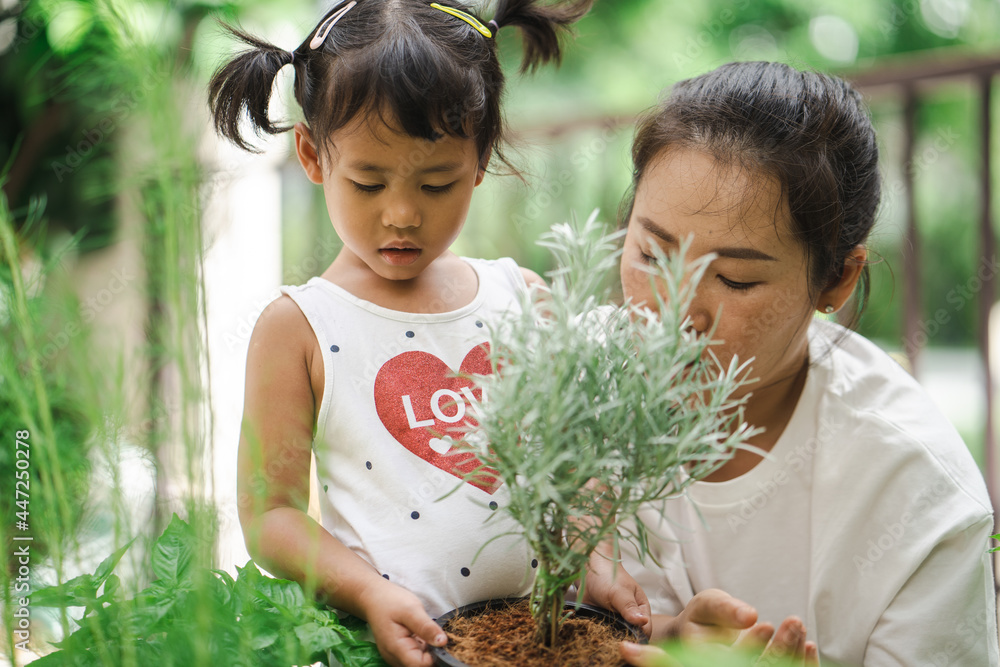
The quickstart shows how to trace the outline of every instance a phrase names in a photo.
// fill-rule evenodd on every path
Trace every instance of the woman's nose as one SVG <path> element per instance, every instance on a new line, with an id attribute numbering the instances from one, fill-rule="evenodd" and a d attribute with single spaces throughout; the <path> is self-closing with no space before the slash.
<path id="1" fill-rule="evenodd" d="M 712 325 L 713 314 L 705 294 L 703 287 L 699 287 L 696 292 L 687 312 L 688 323 L 688 327 L 699 334 L 705 333 L 711 329 Z"/>

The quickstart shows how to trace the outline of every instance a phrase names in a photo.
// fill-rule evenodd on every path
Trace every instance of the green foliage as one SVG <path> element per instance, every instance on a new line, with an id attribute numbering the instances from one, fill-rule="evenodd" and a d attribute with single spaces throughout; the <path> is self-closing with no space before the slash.
<path id="1" fill-rule="evenodd" d="M 511 494 L 505 510 L 515 519 L 539 563 L 531 600 L 537 638 L 550 646 L 555 640 L 567 589 L 584 575 L 590 555 L 599 544 L 619 539 L 616 521 L 634 517 L 640 505 L 670 496 L 723 463 L 753 432 L 742 420 L 743 400 L 731 396 L 743 384 L 747 367 L 734 361 L 728 368 L 720 368 L 712 353 L 713 337 L 686 330 L 685 316 L 698 282 L 713 255 L 684 264 L 685 246 L 675 257 L 660 256 L 650 275 L 663 295 L 655 305 L 658 312 L 632 305 L 598 308 L 608 300 L 608 276 L 618 267 L 618 234 L 606 235 L 595 214 L 581 225 L 557 225 L 541 241 L 554 255 L 558 268 L 550 274 L 552 287 L 526 298 L 521 311 L 494 328 L 492 357 L 495 373 L 480 378 L 484 399 L 474 440 L 484 467 L 475 474 L 497 473 Z"/>
<path id="2" fill-rule="evenodd" d="M 741 650 L 718 644 L 683 641 L 679 640 L 661 644 L 666 654 L 650 667 L 799 667 L 803 664 L 801 659 L 796 660 L 788 657 L 769 656 L 761 659 L 760 652 L 751 649 Z M 824 658 L 823 665 L 837 666 Z"/>
<path id="3" fill-rule="evenodd" d="M 57 645 L 60 649 L 33 663 L 42 667 L 57 666 L 178 665 L 287 666 L 319 663 L 349 667 L 377 667 L 383 664 L 375 645 L 360 638 L 366 627 L 354 618 L 340 620 L 334 612 L 308 601 L 298 583 L 264 576 L 251 561 L 238 571 L 237 577 L 205 567 L 209 545 L 198 538 L 191 526 L 175 516 L 153 548 L 150 566 L 154 581 L 132 598 L 124 597 L 120 581 L 113 571 L 131 544 L 126 545 L 104 560 L 94 572 L 36 592 L 30 597 L 33 607 L 83 607 L 84 613 L 75 632 Z"/>
<path id="4" fill-rule="evenodd" d="M 0 355 L 0 432 L 8 439 L 0 448 L 0 469 L 10 473 L 0 476 L 0 512 L 20 523 L 9 520 L 0 525 L 0 540 L 9 547 L 9 532 L 32 536 L 31 562 L 45 556 L 55 556 L 71 537 L 73 527 L 78 525 L 86 509 L 85 499 L 90 470 L 88 454 L 99 408 L 92 369 L 82 363 L 89 327 L 77 318 L 77 302 L 71 298 L 64 301 L 43 289 L 44 276 L 60 258 L 49 259 L 46 267 L 25 266 L 6 198 L 0 193 L 0 333 L 4 342 Z M 9 574 L 16 570 L 12 548 L 6 548 L 0 587 L 6 589 Z M 41 227 L 42 206 L 36 202 L 27 220 L 30 225 Z M 23 434 L 17 437 L 24 444 L 15 445 L 14 433 Z M 14 470 L 27 474 L 15 477 Z M 58 365 L 59 373 L 49 372 Z"/>

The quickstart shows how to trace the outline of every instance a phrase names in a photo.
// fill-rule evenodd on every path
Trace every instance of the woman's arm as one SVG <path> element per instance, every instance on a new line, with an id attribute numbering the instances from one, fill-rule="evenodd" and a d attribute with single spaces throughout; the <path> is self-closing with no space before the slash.
<path id="1" fill-rule="evenodd" d="M 314 335 L 304 315 L 289 297 L 280 297 L 265 309 L 253 331 L 248 354 L 244 413 L 238 457 L 238 499 L 239 515 L 248 551 L 259 564 L 273 574 L 297 581 L 315 590 L 319 599 L 369 622 L 381 653 L 392 665 L 430 666 L 430 657 L 424 650 L 424 643 L 443 644 L 447 639 L 413 594 L 386 580 L 368 563 L 340 542 L 307 514 L 310 480 L 310 463 L 313 431 L 319 396 L 314 396 L 310 370 L 313 363 L 322 363 Z"/>

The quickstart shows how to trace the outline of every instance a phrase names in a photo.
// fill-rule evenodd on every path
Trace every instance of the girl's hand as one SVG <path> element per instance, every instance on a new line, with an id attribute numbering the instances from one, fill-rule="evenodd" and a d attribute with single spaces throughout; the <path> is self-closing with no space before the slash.
<path id="1" fill-rule="evenodd" d="M 595 550 L 589 561 L 582 602 L 615 611 L 630 623 L 641 628 L 648 637 L 652 630 L 650 603 L 645 593 L 637 583 L 620 564 Z"/>
<path id="2" fill-rule="evenodd" d="M 380 578 L 380 583 L 372 584 L 361 596 L 365 617 L 371 629 L 380 654 L 393 667 L 431 667 L 433 659 L 427 649 L 428 646 L 443 646 L 447 644 L 447 636 L 438 624 L 429 616 L 416 596 L 401 587 Z"/>

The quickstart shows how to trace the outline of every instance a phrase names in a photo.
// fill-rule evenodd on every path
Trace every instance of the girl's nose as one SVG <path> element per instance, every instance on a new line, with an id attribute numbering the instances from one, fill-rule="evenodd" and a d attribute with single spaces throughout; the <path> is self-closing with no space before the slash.
<path id="1" fill-rule="evenodd" d="M 382 216 L 384 225 L 401 229 L 419 226 L 421 222 L 419 210 L 415 204 L 406 197 L 398 197 L 389 203 L 383 212 Z"/>

